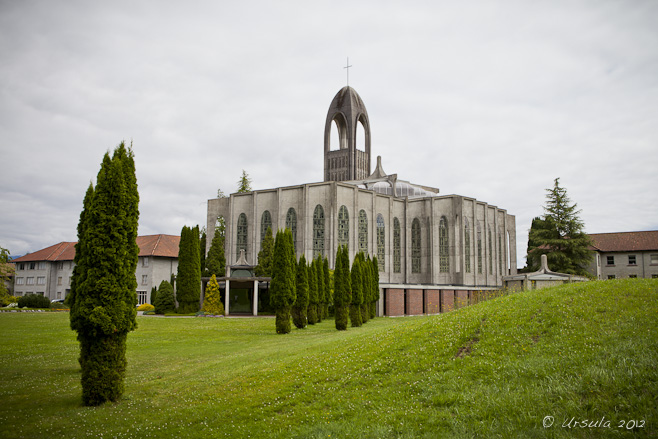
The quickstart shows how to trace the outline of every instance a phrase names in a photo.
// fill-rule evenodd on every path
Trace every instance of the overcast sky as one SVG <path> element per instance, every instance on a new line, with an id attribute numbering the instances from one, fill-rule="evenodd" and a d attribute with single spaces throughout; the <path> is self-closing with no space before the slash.
<path id="1" fill-rule="evenodd" d="M 0 245 L 18 256 L 63 241 L 74 241 L 85 189 L 98 172 L 103 154 L 124 140 L 133 142 L 140 195 L 139 234 L 179 234 L 183 225 L 206 224 L 206 203 L 219 189 L 233 193 L 243 168 L 249 173 L 255 190 L 323 180 L 323 136 L 326 113 L 335 93 L 346 84 L 345 58 L 350 58 L 350 85 L 361 95 L 370 116 L 373 160 L 381 154 L 385 172 L 416 183 L 440 188 L 441 193 L 469 196 L 505 209 L 517 219 L 518 266 L 523 266 L 531 218 L 542 214 L 546 191 L 557 177 L 581 210 L 587 233 L 658 230 L 658 1 L 482 1 L 372 2 L 252 1 L 165 2 L 0 1 L 0 138 L 2 173 L 0 196 Z"/>

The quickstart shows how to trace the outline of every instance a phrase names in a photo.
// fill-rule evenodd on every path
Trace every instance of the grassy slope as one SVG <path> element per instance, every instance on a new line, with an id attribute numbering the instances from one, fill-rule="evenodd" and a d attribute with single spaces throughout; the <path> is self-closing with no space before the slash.
<path id="1" fill-rule="evenodd" d="M 658 281 L 628 280 L 591 283 L 517 294 L 439 316 L 375 320 L 346 332 L 336 332 L 331 321 L 283 336 L 274 334 L 273 319 L 188 319 L 140 317 L 138 330 L 129 336 L 129 367 L 124 400 L 92 409 L 81 406 L 75 335 L 68 328 L 67 314 L 0 314 L 2 385 L 0 389 L 0 437 L 230 437 L 555 437 L 650 436 L 657 431 L 658 359 Z M 564 420 L 602 419 L 613 421 L 609 428 L 562 428 Z M 629 431 L 618 427 L 621 420 L 645 420 L 644 427 Z M 555 417 L 554 427 L 543 429 L 542 421 L 547 414 Z"/>

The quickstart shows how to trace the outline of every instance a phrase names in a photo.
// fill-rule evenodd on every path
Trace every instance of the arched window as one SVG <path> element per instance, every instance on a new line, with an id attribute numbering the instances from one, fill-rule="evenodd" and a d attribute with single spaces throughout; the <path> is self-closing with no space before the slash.
<path id="1" fill-rule="evenodd" d="M 394 219 L 393 244 L 393 269 L 394 273 L 401 273 L 401 231 L 400 222 L 396 216 Z"/>
<path id="2" fill-rule="evenodd" d="M 447 220 L 445 216 L 440 218 L 439 229 L 439 266 L 441 273 L 449 273 L 449 246 L 448 225 Z"/>
<path id="3" fill-rule="evenodd" d="M 502 242 L 501 231 L 499 231 L 498 236 L 498 261 L 499 271 L 500 275 L 503 275 L 502 261 L 502 257 L 503 251 Z"/>
<path id="4" fill-rule="evenodd" d="M 244 212 L 239 215 L 237 225 L 236 258 L 239 258 L 240 253 L 241 249 L 245 251 L 245 258 L 247 255 L 247 234 L 248 230 L 247 223 L 247 218 Z"/>
<path id="5" fill-rule="evenodd" d="M 376 223 L 377 229 L 376 233 L 377 241 L 377 251 L 378 267 L 379 271 L 385 271 L 385 225 L 383 216 L 378 213 Z"/>
<path id="6" fill-rule="evenodd" d="M 368 224 L 366 211 L 362 209 L 359 213 L 358 236 L 359 241 L 358 246 L 359 251 L 361 251 L 365 254 L 369 253 L 368 252 Z"/>
<path id="7" fill-rule="evenodd" d="M 272 229 L 272 221 L 270 212 L 267 210 L 265 210 L 262 215 L 261 219 L 260 236 L 260 241 L 261 247 L 268 228 Z"/>
<path id="8" fill-rule="evenodd" d="M 476 221 L 477 231 L 477 247 L 478 269 L 478 274 L 482 274 L 483 270 L 482 257 L 482 242 L 481 229 L 481 225 L 479 221 Z"/>
<path id="9" fill-rule="evenodd" d="M 324 249 L 325 227 L 325 222 L 324 211 L 322 206 L 318 204 L 315 208 L 314 212 L 313 221 L 313 255 L 315 259 L 318 256 L 324 257 Z"/>
<path id="10" fill-rule="evenodd" d="M 491 226 L 489 226 L 488 229 L 488 250 L 489 274 L 493 274 L 493 254 L 492 237 Z"/>
<path id="11" fill-rule="evenodd" d="M 411 239 L 411 257 L 412 273 L 421 273 L 421 230 L 419 218 L 415 218 L 412 222 Z"/>
<path id="12" fill-rule="evenodd" d="M 347 209 L 345 205 L 341 205 L 338 216 L 338 246 L 344 246 L 349 248 L 349 214 Z"/>
<path id="13" fill-rule="evenodd" d="M 296 236 L 297 229 L 297 224 L 296 211 L 292 207 L 288 209 L 286 216 L 286 228 L 291 230 L 292 234 L 295 252 L 297 251 L 297 234 Z"/>
<path id="14" fill-rule="evenodd" d="M 471 272 L 471 254 L 470 231 L 470 227 L 469 223 L 468 218 L 464 218 L 464 238 L 465 270 L 466 274 Z"/>

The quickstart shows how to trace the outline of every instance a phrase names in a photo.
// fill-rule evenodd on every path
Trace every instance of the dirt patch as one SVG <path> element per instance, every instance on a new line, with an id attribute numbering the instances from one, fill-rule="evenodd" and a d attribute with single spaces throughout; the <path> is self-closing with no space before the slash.
<path id="1" fill-rule="evenodd" d="M 479 328 L 471 338 L 464 346 L 460 347 L 456 355 L 455 354 L 455 358 L 462 358 L 468 355 L 470 355 L 472 346 L 476 343 L 479 342 L 479 335 L 480 331 Z"/>

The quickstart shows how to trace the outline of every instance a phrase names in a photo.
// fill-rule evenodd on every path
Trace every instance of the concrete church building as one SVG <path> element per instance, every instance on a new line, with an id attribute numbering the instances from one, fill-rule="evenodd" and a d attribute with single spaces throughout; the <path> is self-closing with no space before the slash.
<path id="1" fill-rule="evenodd" d="M 411 315 L 447 311 L 459 301 L 467 301 L 472 291 L 502 288 L 504 275 L 516 274 L 516 243 L 515 218 L 505 210 L 465 196 L 440 194 L 439 189 L 406 181 L 384 171 L 379 156 L 375 169 L 371 173 L 371 144 L 370 121 L 363 101 L 354 89 L 348 86 L 338 92 L 331 103 L 326 120 L 324 136 L 324 181 L 299 185 L 232 194 L 228 197 L 208 200 L 207 217 L 207 250 L 213 237 L 218 218 L 223 216 L 226 226 L 225 252 L 228 266 L 236 264 L 243 249 L 247 263 L 255 264 L 267 228 L 271 227 L 273 232 L 286 227 L 292 229 L 297 257 L 304 254 L 307 260 L 319 255 L 326 256 L 333 270 L 338 245 L 348 245 L 351 262 L 359 250 L 378 258 L 380 273 L 380 299 L 378 305 L 378 315 Z M 360 123 L 365 139 L 363 150 L 357 149 L 356 134 Z M 337 130 L 338 139 L 331 138 L 332 126 Z M 253 288 L 248 298 L 253 301 Z"/>

